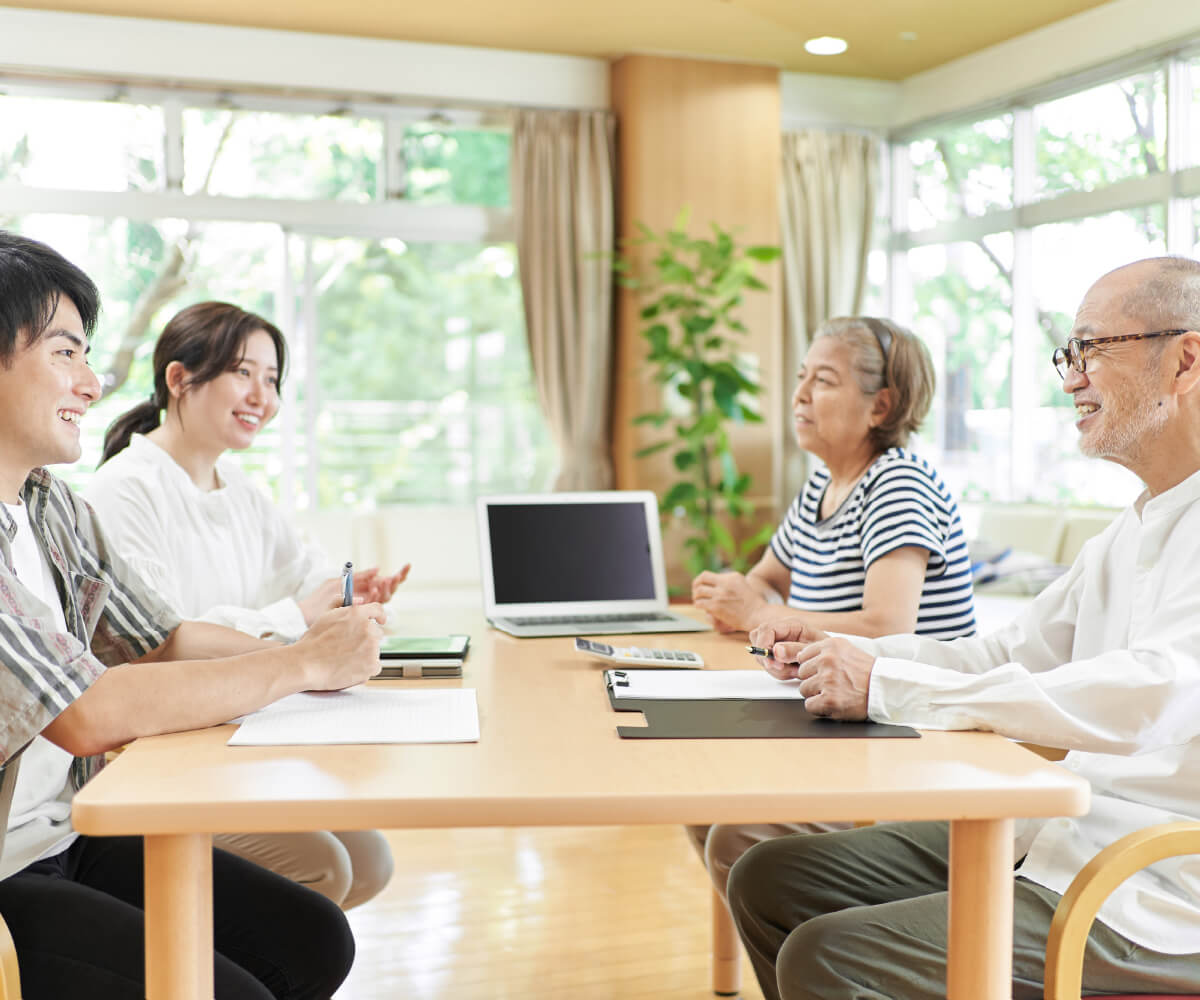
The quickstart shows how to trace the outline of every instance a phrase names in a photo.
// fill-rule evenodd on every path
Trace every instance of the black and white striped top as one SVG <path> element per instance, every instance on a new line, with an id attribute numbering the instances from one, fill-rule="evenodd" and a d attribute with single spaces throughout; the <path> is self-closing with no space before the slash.
<path id="1" fill-rule="evenodd" d="M 771 540 L 771 550 L 792 573 L 787 604 L 800 609 L 823 612 L 848 612 L 861 610 L 867 570 L 878 559 L 899 548 L 913 545 L 930 551 L 915 632 L 941 641 L 975 634 L 975 622 L 970 562 L 956 502 L 934 468 L 922 458 L 897 447 L 880 454 L 832 517 L 818 521 L 819 506 L 830 478 L 824 466 L 813 472 Z"/>

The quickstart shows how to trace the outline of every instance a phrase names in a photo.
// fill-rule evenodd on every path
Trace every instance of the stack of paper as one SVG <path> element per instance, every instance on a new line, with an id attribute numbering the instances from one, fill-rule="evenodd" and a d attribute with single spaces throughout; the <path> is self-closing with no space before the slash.
<path id="1" fill-rule="evenodd" d="M 358 687 L 336 692 L 308 692 L 288 696 L 246 717 L 227 743 L 232 746 L 403 743 L 476 742 L 480 739 L 475 689 L 395 690 Z"/>
<path id="2" fill-rule="evenodd" d="M 780 681 L 761 670 L 709 670 L 679 671 L 671 669 L 635 669 L 627 670 L 611 669 L 605 671 L 606 682 L 616 698 L 626 699 L 670 699 L 677 700 L 718 699 L 735 699 L 802 700 L 798 680 Z"/>

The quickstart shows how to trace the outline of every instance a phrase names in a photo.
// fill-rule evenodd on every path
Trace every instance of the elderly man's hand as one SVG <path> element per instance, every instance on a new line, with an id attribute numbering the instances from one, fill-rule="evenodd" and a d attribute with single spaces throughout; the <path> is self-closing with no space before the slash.
<path id="1" fill-rule="evenodd" d="M 861 720 L 867 717 L 869 683 L 875 660 L 846 639 L 832 637 L 801 622 L 778 622 L 759 626 L 750 633 L 750 644 L 770 651 L 772 656 L 758 660 L 770 674 L 778 679 L 801 679 L 800 692 L 805 698 L 805 708 L 812 714 L 843 720 Z"/>
<path id="2" fill-rule="evenodd" d="M 749 640 L 751 645 L 768 651 L 769 657 L 759 657 L 759 662 L 765 670 L 777 679 L 784 680 L 794 679 L 800 674 L 795 662 L 801 651 L 810 644 L 827 638 L 825 633 L 798 620 L 782 619 L 760 625 L 750 631 Z"/>
<path id="3" fill-rule="evenodd" d="M 805 647 L 796 657 L 797 675 L 801 680 L 800 693 L 805 697 L 805 708 L 812 714 L 842 720 L 861 720 L 867 718 L 869 686 L 875 658 L 844 638 L 826 638 Z"/>

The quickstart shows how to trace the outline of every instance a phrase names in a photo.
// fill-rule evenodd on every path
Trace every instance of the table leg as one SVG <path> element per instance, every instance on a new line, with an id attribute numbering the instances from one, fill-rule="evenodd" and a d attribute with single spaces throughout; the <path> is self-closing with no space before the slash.
<path id="1" fill-rule="evenodd" d="M 212 911 L 212 840 L 209 834 L 145 836 L 146 1000 L 214 1000 L 213 920 Z"/>
<path id="2" fill-rule="evenodd" d="M 1013 819 L 995 820 L 960 820 L 952 822 L 950 834 L 947 1000 L 1011 1000 L 1012 981 L 1013 901 Z"/>
<path id="3" fill-rule="evenodd" d="M 712 893 L 712 965 L 711 972 L 713 992 L 720 996 L 737 996 L 740 990 L 740 943 L 736 928 L 726 902 L 715 888 Z"/>

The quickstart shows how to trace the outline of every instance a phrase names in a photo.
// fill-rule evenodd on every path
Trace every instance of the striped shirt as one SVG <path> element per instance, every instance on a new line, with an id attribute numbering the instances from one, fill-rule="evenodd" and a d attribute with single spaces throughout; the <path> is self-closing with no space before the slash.
<path id="1" fill-rule="evenodd" d="M 34 469 L 20 491 L 38 547 L 50 565 L 61 600 L 61 620 L 34 590 L 26 587 L 14 572 L 13 543 L 18 526 L 8 511 L 0 504 L 0 758 L 4 762 L 38 735 L 109 667 L 140 657 L 161 645 L 180 620 L 108 547 L 89 506 L 43 469 Z M 0 871 L 3 878 L 70 834 L 69 798 L 97 766 L 101 758 L 74 759 L 64 786 L 63 772 L 42 760 L 45 740 L 35 743 L 20 771 Z"/>
<path id="2" fill-rule="evenodd" d="M 819 506 L 831 476 L 823 466 L 813 472 L 771 540 L 771 551 L 792 572 L 788 605 L 813 612 L 860 612 L 867 571 L 876 560 L 902 547 L 914 546 L 929 551 L 915 634 L 946 640 L 975 634 L 975 623 L 970 562 L 957 506 L 947 487 L 929 463 L 904 449 L 890 448 L 874 461 L 835 513 L 819 521 Z"/>

